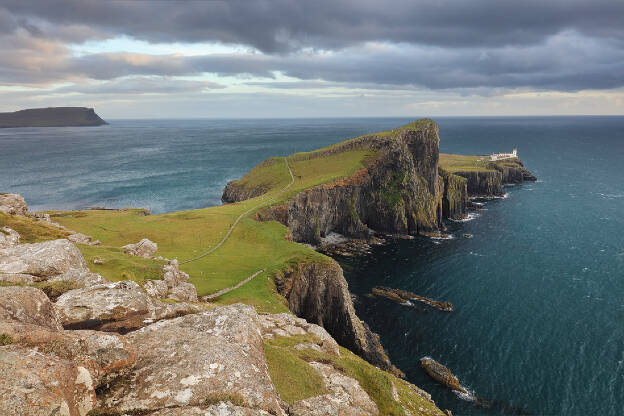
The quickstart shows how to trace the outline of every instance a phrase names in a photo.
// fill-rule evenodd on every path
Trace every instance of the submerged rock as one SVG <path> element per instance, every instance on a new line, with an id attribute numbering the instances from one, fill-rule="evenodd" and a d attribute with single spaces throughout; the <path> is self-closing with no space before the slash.
<path id="1" fill-rule="evenodd" d="M 469 394 L 459 383 L 459 380 L 451 372 L 448 368 L 434 360 L 427 357 L 425 357 L 420 360 L 421 365 L 429 375 L 435 380 L 452 390 L 459 391 L 459 392 Z"/>
<path id="2" fill-rule="evenodd" d="M 26 203 L 24 199 L 21 195 L 17 194 L 4 193 L 0 193 L 0 212 L 12 215 L 19 215 L 26 216 L 28 212 L 28 208 Z"/>
<path id="3" fill-rule="evenodd" d="M 156 252 L 158 248 L 157 244 L 153 242 L 146 238 L 144 238 L 137 243 L 129 244 L 122 247 L 122 248 L 125 253 L 136 256 L 147 258 L 152 258 Z"/>
<path id="4" fill-rule="evenodd" d="M 416 295 L 410 292 L 398 289 L 394 289 L 385 287 L 376 287 L 371 290 L 374 295 L 385 297 L 401 304 L 411 304 L 411 301 L 418 301 L 445 312 L 450 312 L 454 310 L 452 303 L 433 300 L 422 296 Z"/>

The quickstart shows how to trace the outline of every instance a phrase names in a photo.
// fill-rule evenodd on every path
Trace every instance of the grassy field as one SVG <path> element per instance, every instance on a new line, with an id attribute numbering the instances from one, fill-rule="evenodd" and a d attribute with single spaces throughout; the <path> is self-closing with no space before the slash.
<path id="1" fill-rule="evenodd" d="M 378 406 L 380 415 L 406 415 L 404 409 L 409 410 L 411 414 L 440 415 L 442 414 L 436 406 L 425 400 L 411 388 L 407 382 L 377 368 L 344 348 L 340 347 L 340 357 L 313 350 L 297 350 L 293 348 L 296 344 L 305 342 L 314 343 L 318 341 L 315 337 L 307 335 L 294 337 L 281 337 L 265 341 L 265 352 L 272 380 L 281 396 L 288 403 L 322 394 L 326 392 L 320 377 L 308 363 L 313 361 L 332 365 L 336 369 L 342 373 L 357 380 L 361 386 Z M 393 385 L 396 389 L 400 403 L 393 397 Z"/>
<path id="2" fill-rule="evenodd" d="M 495 171 L 490 166 L 489 156 L 474 156 L 466 155 L 444 154 L 439 154 L 439 166 L 446 171 L 451 173 L 458 172 L 481 171 L 485 172 L 490 171 Z"/>

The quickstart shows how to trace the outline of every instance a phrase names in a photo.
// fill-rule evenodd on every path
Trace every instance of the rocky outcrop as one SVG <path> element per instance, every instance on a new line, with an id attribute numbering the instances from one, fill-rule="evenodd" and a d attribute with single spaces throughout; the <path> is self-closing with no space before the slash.
<path id="1" fill-rule="evenodd" d="M 5 226 L 0 229 L 0 249 L 15 246 L 19 244 L 20 236 L 17 232 L 9 227 Z"/>
<path id="2" fill-rule="evenodd" d="M 209 398 L 234 396 L 247 407 L 263 410 L 276 415 L 284 414 L 279 397 L 270 377 L 264 356 L 264 345 L 259 328 L 258 316 L 252 306 L 237 304 L 218 308 L 202 313 L 159 322 L 127 335 L 129 342 L 141 346 L 141 353 L 133 370 L 129 375 L 112 382 L 107 390 L 99 399 L 99 406 L 102 410 L 120 412 L 163 409 L 167 407 L 188 406 L 200 406 Z"/>
<path id="3" fill-rule="evenodd" d="M 17 345 L 11 345 L 0 348 L 0 371 L 2 378 L 0 385 L 0 414 L 7 416 L 48 416 L 52 415 L 63 416 L 85 416 L 93 408 L 96 398 L 91 375 L 87 369 L 72 362 Z"/>
<path id="4" fill-rule="evenodd" d="M 425 357 L 420 360 L 421 365 L 429 375 L 435 380 L 449 388 L 449 389 L 468 394 L 465 388 L 461 386 L 456 376 L 454 376 L 448 368 L 434 360 L 427 357 Z"/>
<path id="5" fill-rule="evenodd" d="M 79 107 L 50 107 L 46 108 L 27 109 L 14 112 L 4 113 L 0 113 L 0 128 L 17 127 L 54 127 L 77 126 L 98 126 L 108 124 L 96 114 L 93 108 Z"/>
<path id="6" fill-rule="evenodd" d="M 149 414 L 149 416 L 270 416 L 271 414 L 263 410 L 257 409 L 253 409 L 246 407 L 236 406 L 229 402 L 222 402 L 218 404 L 206 406 L 187 406 L 172 408 L 162 409 Z"/>
<path id="7" fill-rule="evenodd" d="M 101 242 L 98 240 L 93 241 L 91 237 L 81 233 L 73 233 L 75 234 L 71 234 L 66 238 L 72 242 L 79 244 L 90 245 L 101 245 Z"/>
<path id="8" fill-rule="evenodd" d="M 189 282 L 189 275 L 179 269 L 179 264 L 177 259 L 173 259 L 167 264 L 163 266 L 163 273 L 162 280 L 148 280 L 143 286 L 146 292 L 151 296 L 158 298 L 162 298 L 167 297 L 174 300 L 190 302 L 195 302 L 198 300 L 197 291 L 194 285 Z"/>
<path id="9" fill-rule="evenodd" d="M 0 286 L 0 321 L 11 322 L 16 322 L 35 325 L 54 330 L 61 330 L 62 326 L 56 315 L 53 305 L 43 291 L 36 288 L 30 287 L 9 286 L 5 287 Z"/>
<path id="10" fill-rule="evenodd" d="M 0 212 L 12 215 L 20 215 L 25 216 L 28 212 L 27 204 L 22 196 L 18 194 L 0 193 Z"/>
<path id="11" fill-rule="evenodd" d="M 327 394 L 313 397 L 295 402 L 289 408 L 289 413 L 293 416 L 310 416 L 343 415 L 375 416 L 379 414 L 377 406 L 368 395 L 356 380 L 343 374 L 330 365 L 316 362 L 311 362 L 310 364 L 321 376 L 326 387 L 330 392 Z"/>
<path id="12" fill-rule="evenodd" d="M 170 304 L 151 298 L 135 281 L 123 281 L 119 282 L 92 286 L 87 288 L 71 290 L 60 296 L 54 306 L 62 325 L 67 329 L 91 329 L 124 333 L 137 329 L 159 320 L 171 318 L 201 311 L 202 307 L 196 305 L 183 303 Z"/>
<path id="13" fill-rule="evenodd" d="M 505 195 L 503 186 L 507 184 L 520 184 L 526 181 L 533 182 L 537 180 L 535 176 L 525 168 L 522 161 L 516 158 L 487 163 L 487 169 L 479 171 L 458 171 L 453 174 L 466 178 L 468 194 L 472 197 L 496 197 Z"/>
<path id="14" fill-rule="evenodd" d="M 129 244 L 122 247 L 122 248 L 125 253 L 136 256 L 147 258 L 152 258 L 156 252 L 158 248 L 157 244 L 153 242 L 146 238 L 144 238 L 137 243 Z"/>
<path id="15" fill-rule="evenodd" d="M 80 250 L 70 241 L 63 239 L 58 239 L 39 243 L 14 245 L 0 248 L 0 281 L 27 284 L 44 281 L 69 281 L 81 286 L 87 286 L 108 282 L 101 276 L 90 272 Z"/>
<path id="16" fill-rule="evenodd" d="M 396 374 L 401 374 L 400 370 L 393 366 L 380 343 L 378 336 L 371 331 L 356 315 L 346 281 L 339 265 L 333 261 L 321 262 L 300 263 L 293 269 L 281 274 L 276 277 L 276 284 L 279 291 L 288 301 L 289 309 L 298 316 L 323 327 L 333 336 L 336 341 L 380 368 L 388 370 Z"/>
<path id="17" fill-rule="evenodd" d="M 37 325 L 0 321 L 0 334 L 10 337 L 13 345 L 21 345 L 58 358 L 71 361 L 87 369 L 93 381 L 94 388 L 107 383 L 107 382 L 124 374 L 133 366 L 136 360 L 135 348 L 121 335 L 91 331 L 71 331 L 52 329 Z"/>

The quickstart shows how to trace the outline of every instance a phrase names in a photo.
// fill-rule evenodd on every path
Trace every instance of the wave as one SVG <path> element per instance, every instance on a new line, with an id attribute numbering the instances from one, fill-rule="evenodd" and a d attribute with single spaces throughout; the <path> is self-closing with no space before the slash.
<path id="1" fill-rule="evenodd" d="M 479 217 L 480 215 L 480 214 L 470 212 L 472 213 L 468 213 L 465 218 L 461 219 L 451 219 L 451 221 L 456 222 L 466 222 L 471 221 Z"/>

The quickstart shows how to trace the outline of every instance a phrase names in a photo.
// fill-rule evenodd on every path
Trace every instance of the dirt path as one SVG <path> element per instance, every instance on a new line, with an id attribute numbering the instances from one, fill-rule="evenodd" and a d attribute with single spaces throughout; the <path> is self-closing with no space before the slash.
<path id="1" fill-rule="evenodd" d="M 247 215 L 254 210 L 260 207 L 263 203 L 271 201 L 285 192 L 289 188 L 294 184 L 294 176 L 286 158 L 284 158 L 285 163 L 291 177 L 290 183 L 280 190 L 280 192 L 268 200 L 264 201 L 260 204 L 251 208 L 243 213 L 239 216 L 228 230 L 226 234 L 223 238 L 218 244 L 207 251 L 203 253 L 198 256 L 188 260 L 180 262 L 180 264 L 186 264 L 200 259 L 210 254 L 215 251 L 223 245 L 227 240 L 230 236 L 237 224 Z"/>

